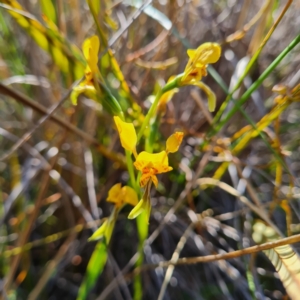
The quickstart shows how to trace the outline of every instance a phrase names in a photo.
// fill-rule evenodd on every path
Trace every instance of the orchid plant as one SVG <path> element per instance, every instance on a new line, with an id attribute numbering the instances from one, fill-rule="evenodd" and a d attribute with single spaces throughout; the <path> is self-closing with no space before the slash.
<path id="1" fill-rule="evenodd" d="M 176 76 L 171 76 L 166 84 L 157 94 L 137 133 L 132 122 L 126 122 L 121 107 L 105 85 L 98 68 L 98 55 L 100 44 L 99 40 L 97 36 L 92 36 L 83 43 L 83 53 L 87 63 L 84 80 L 75 87 L 71 96 L 72 103 L 76 105 L 79 94 L 84 93 L 88 95 L 91 99 L 100 100 L 99 93 L 106 93 L 106 97 L 100 97 L 104 107 L 108 107 L 110 112 L 114 115 L 114 120 L 120 139 L 121 144 L 126 153 L 126 160 L 131 180 L 132 187 L 128 186 L 121 187 L 120 183 L 115 184 L 109 191 L 107 201 L 114 204 L 114 208 L 110 216 L 104 222 L 98 230 L 91 236 L 89 240 L 93 240 L 105 238 L 107 243 L 109 242 L 116 220 L 121 209 L 127 204 L 134 206 L 129 214 L 128 219 L 134 219 L 144 212 L 148 223 L 151 212 L 151 202 L 150 198 L 152 183 L 157 189 L 158 183 L 157 175 L 171 171 L 173 168 L 169 165 L 168 154 L 178 151 L 183 139 L 184 133 L 180 131 L 175 132 L 167 139 L 165 149 L 157 153 L 152 153 L 152 151 L 143 151 L 137 153 L 136 147 L 140 140 L 145 135 L 145 130 L 149 125 L 155 116 L 160 116 L 165 113 L 168 101 L 170 101 L 179 88 L 190 85 L 197 86 L 206 93 L 208 101 L 208 107 L 209 111 L 214 111 L 216 106 L 216 98 L 214 92 L 205 84 L 201 80 L 207 73 L 207 66 L 218 61 L 221 55 L 221 48 L 219 44 L 215 43 L 205 43 L 201 45 L 196 49 L 189 49 L 187 52 L 189 60 L 183 73 Z M 138 176 L 140 184 L 133 186 L 136 181 L 133 166 L 141 173 Z M 140 201 L 137 200 L 140 193 L 140 188 L 145 189 Z M 135 160 L 133 163 L 132 156 L 133 155 Z"/>

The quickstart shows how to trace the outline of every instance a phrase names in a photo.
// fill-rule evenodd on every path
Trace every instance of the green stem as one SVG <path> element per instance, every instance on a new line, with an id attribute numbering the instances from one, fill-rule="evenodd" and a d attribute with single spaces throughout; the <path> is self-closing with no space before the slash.
<path id="1" fill-rule="evenodd" d="M 150 131 L 149 135 L 147 137 L 145 145 L 145 151 L 147 151 L 149 153 L 153 153 L 153 149 L 155 141 L 158 131 L 161 118 L 161 114 L 159 113 L 151 120 Z"/>
<path id="2" fill-rule="evenodd" d="M 241 97 L 235 104 L 235 105 L 228 113 L 224 118 L 224 119 L 214 126 L 216 127 L 207 135 L 210 137 L 214 135 L 219 132 L 222 128 L 230 119 L 241 107 L 248 99 L 251 95 L 263 82 L 277 66 L 283 59 L 300 41 L 300 35 L 298 35 L 277 57 L 262 74 L 249 88 Z"/>
<path id="3" fill-rule="evenodd" d="M 126 156 L 126 161 L 128 169 L 128 171 L 130 179 L 131 185 L 136 192 L 139 192 L 139 188 L 137 182 L 135 178 L 134 168 L 132 159 L 132 155 L 131 151 L 125 150 Z"/>

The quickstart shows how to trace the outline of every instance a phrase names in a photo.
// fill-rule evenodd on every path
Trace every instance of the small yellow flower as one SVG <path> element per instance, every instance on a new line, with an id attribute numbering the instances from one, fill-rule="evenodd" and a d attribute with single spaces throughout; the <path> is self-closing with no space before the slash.
<path id="1" fill-rule="evenodd" d="M 207 71 L 206 69 L 208 64 L 216 63 L 219 59 L 221 54 L 221 48 L 219 44 L 215 43 L 205 43 L 201 45 L 196 49 L 190 49 L 186 52 L 190 58 L 186 67 L 184 71 L 184 74 L 181 80 L 181 83 L 184 84 L 188 83 L 194 80 L 198 81 L 202 79 L 202 77 L 207 75 Z"/>
<path id="2" fill-rule="evenodd" d="M 136 192 L 131 187 L 127 186 L 121 187 L 121 183 L 117 183 L 109 190 L 108 195 L 107 201 L 110 202 L 114 203 L 117 208 L 121 207 L 125 204 L 129 204 L 133 206 L 137 205 L 138 203 L 138 198 Z"/>
<path id="3" fill-rule="evenodd" d="M 125 204 L 129 204 L 136 207 L 139 203 L 138 199 L 137 194 L 131 187 L 127 186 L 121 187 L 121 183 L 117 183 L 109 190 L 108 194 L 107 201 L 115 204 L 114 208 L 111 214 L 103 223 L 93 234 L 87 241 L 91 241 L 98 240 L 105 237 L 107 243 L 109 243 L 119 212 Z"/>
<path id="4" fill-rule="evenodd" d="M 177 152 L 182 142 L 183 136 L 184 135 L 183 132 L 176 132 L 170 136 L 167 140 L 166 145 L 166 152 L 169 153 L 173 153 Z"/>
<path id="5" fill-rule="evenodd" d="M 135 162 L 134 163 L 135 168 L 143 173 L 141 177 L 140 182 L 141 187 L 144 187 L 148 182 L 150 178 L 156 187 L 157 187 L 158 183 L 158 178 L 157 180 L 156 174 L 164 173 L 172 170 L 172 167 L 169 166 L 167 153 L 168 152 L 164 151 L 154 154 L 144 151 L 138 154 Z"/>
<path id="6" fill-rule="evenodd" d="M 120 138 L 121 144 L 124 149 L 131 151 L 135 154 L 136 154 L 136 149 L 137 137 L 135 129 L 132 123 L 127 123 L 121 120 L 120 117 L 116 116 L 115 115 L 114 119 Z"/>
<path id="7" fill-rule="evenodd" d="M 189 85 L 193 85 L 198 87 L 203 90 L 206 94 L 208 98 L 208 107 L 211 112 L 215 110 L 216 102 L 216 97 L 213 91 L 206 85 L 200 81 L 202 77 L 207 75 L 207 65 L 218 61 L 220 57 L 221 53 L 221 48 L 219 44 L 215 43 L 205 43 L 201 45 L 195 50 L 191 49 L 190 48 L 187 52 L 190 58 L 180 81 L 180 86 Z"/>

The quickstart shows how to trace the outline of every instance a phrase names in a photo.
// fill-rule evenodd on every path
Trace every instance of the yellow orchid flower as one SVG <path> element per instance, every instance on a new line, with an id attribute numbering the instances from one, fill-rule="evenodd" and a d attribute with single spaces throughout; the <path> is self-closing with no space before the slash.
<path id="1" fill-rule="evenodd" d="M 177 152 L 182 142 L 183 136 L 184 135 L 183 132 L 176 132 L 170 136 L 167 140 L 166 145 L 166 152 L 169 153 L 173 153 Z"/>
<path id="2" fill-rule="evenodd" d="M 137 137 L 135 129 L 132 123 L 129 123 L 122 121 L 120 117 L 116 116 L 115 115 L 114 119 L 119 135 L 122 147 L 125 149 L 133 152 L 136 157 L 136 149 Z"/>
<path id="3" fill-rule="evenodd" d="M 184 85 L 194 80 L 198 81 L 202 79 L 202 77 L 207 75 L 207 71 L 206 69 L 208 64 L 216 63 L 219 59 L 221 54 L 221 48 L 219 44 L 215 43 L 205 43 L 201 45 L 196 49 L 187 49 L 187 53 L 190 58 L 186 67 L 184 71 L 184 74 L 180 82 Z"/>
<path id="4" fill-rule="evenodd" d="M 117 208 L 121 207 L 125 204 L 129 204 L 133 206 L 134 206 L 138 204 L 138 198 L 136 193 L 133 188 L 132 188 L 128 186 L 121 187 L 121 183 L 116 183 L 109 191 L 107 201 L 110 202 L 114 203 Z"/>
<path id="5" fill-rule="evenodd" d="M 151 210 L 151 205 L 150 194 L 152 181 L 157 188 L 158 184 L 158 180 L 156 175 L 167 172 L 172 170 L 173 168 L 169 166 L 168 157 L 168 153 L 173 153 L 177 151 L 182 141 L 183 137 L 183 132 L 176 132 L 168 138 L 166 145 L 166 151 L 162 151 L 158 153 L 153 154 L 145 151 L 141 152 L 136 158 L 134 165 L 142 174 L 140 180 L 140 186 L 145 188 L 144 194 L 142 198 L 134 208 L 133 208 L 128 217 L 130 219 L 136 218 L 140 213 L 145 213 L 148 221 L 150 216 Z"/>
<path id="6" fill-rule="evenodd" d="M 221 48 L 219 44 L 215 43 L 204 43 L 194 50 L 190 48 L 187 52 L 190 59 L 189 60 L 182 77 L 180 81 L 180 86 L 189 85 L 194 85 L 198 87 L 203 90 L 206 94 L 208 98 L 208 107 L 211 112 L 215 110 L 216 102 L 216 97 L 213 91 L 206 85 L 201 81 L 202 77 L 207 75 L 207 65 L 218 61 L 220 57 L 221 53 Z"/>
<path id="7" fill-rule="evenodd" d="M 141 177 L 140 182 L 141 187 L 144 187 L 148 182 L 150 178 L 157 188 L 158 182 L 156 175 L 157 174 L 164 173 L 172 170 L 173 168 L 169 166 L 167 152 L 163 151 L 159 153 L 154 154 L 144 151 L 138 154 L 135 162 L 134 163 L 135 168 L 143 173 Z"/>
<path id="8" fill-rule="evenodd" d="M 105 238 L 107 243 L 109 243 L 112 234 L 119 212 L 125 204 L 129 204 L 135 207 L 139 203 L 137 195 L 135 191 L 131 187 L 127 186 L 121 187 L 121 183 L 117 183 L 109 190 L 108 194 L 107 201 L 115 204 L 114 208 L 111 214 L 97 230 L 93 234 L 88 240 L 89 241 L 100 240 L 98 239 Z"/>

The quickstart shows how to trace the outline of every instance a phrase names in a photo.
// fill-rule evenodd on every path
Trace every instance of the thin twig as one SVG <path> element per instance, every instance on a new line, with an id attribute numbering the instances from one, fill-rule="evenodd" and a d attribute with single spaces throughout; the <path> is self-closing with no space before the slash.
<path id="1" fill-rule="evenodd" d="M 294 244 L 300 242 L 300 234 L 298 234 L 293 236 L 281 239 L 276 241 L 264 243 L 260 245 L 253 246 L 240 250 L 233 251 L 228 253 L 224 253 L 213 255 L 201 256 L 199 257 L 181 258 L 175 263 L 171 261 L 163 261 L 157 264 L 151 264 L 142 266 L 135 269 L 132 274 L 127 274 L 131 277 L 135 276 L 141 272 L 142 272 L 160 267 L 165 268 L 171 265 L 177 266 L 178 265 L 188 265 L 192 264 L 214 262 L 220 260 L 224 260 L 236 258 L 242 256 L 249 254 L 257 253 L 262 251 L 275 248 L 281 246 L 285 245 Z"/>

